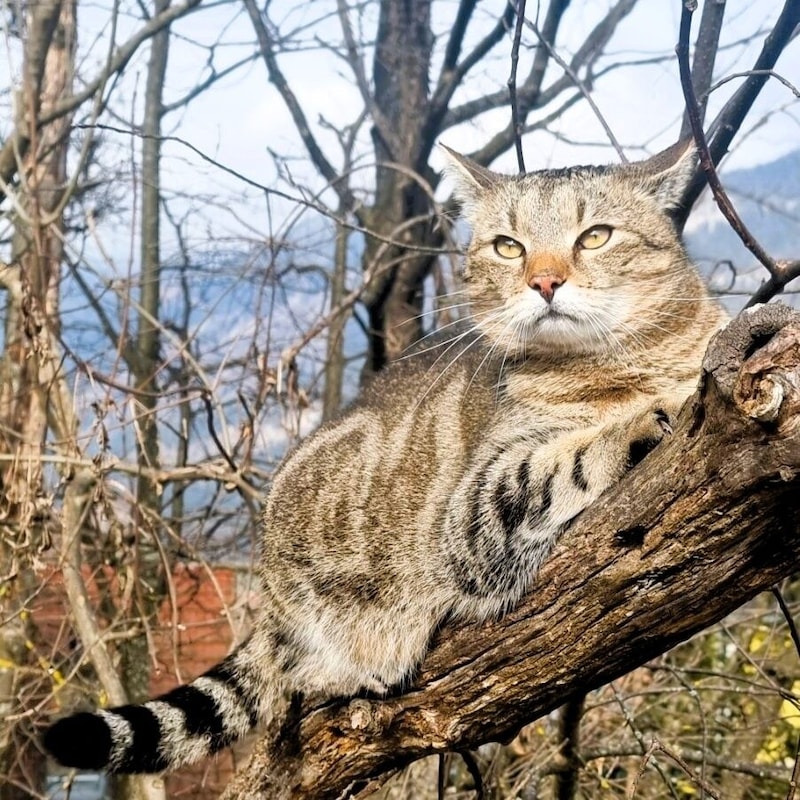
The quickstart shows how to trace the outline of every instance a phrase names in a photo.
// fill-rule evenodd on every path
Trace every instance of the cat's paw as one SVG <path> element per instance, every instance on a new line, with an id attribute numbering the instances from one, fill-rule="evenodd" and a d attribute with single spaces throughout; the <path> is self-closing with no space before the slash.
<path id="1" fill-rule="evenodd" d="M 674 427 L 675 420 L 682 404 L 666 398 L 659 398 L 653 404 L 637 414 L 627 428 L 628 439 L 627 458 L 627 469 L 631 468 L 640 462 L 667 436 L 672 434 Z"/>

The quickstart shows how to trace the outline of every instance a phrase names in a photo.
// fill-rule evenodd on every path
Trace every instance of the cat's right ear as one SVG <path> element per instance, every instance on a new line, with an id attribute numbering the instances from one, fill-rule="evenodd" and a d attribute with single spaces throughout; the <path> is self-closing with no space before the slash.
<path id="1" fill-rule="evenodd" d="M 440 143 L 440 147 L 444 152 L 448 160 L 444 173 L 454 181 L 454 196 L 459 201 L 466 216 L 470 217 L 470 211 L 476 204 L 480 196 L 498 182 L 500 176 L 465 156 Z"/>
<path id="2" fill-rule="evenodd" d="M 685 138 L 670 147 L 638 165 L 646 177 L 646 185 L 666 212 L 670 212 L 680 206 L 685 192 L 694 178 L 697 155 L 696 145 L 691 138 Z"/>

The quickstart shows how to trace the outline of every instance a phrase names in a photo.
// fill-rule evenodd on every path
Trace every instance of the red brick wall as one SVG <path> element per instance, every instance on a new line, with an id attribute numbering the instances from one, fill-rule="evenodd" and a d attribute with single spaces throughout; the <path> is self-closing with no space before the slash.
<path id="1" fill-rule="evenodd" d="M 236 601 L 237 575 L 233 569 L 215 568 L 211 578 L 208 570 L 197 565 L 180 566 L 174 571 L 173 582 L 177 611 L 176 615 L 170 600 L 163 604 L 159 615 L 162 626 L 154 637 L 156 667 L 151 677 L 151 692 L 160 694 L 183 682 L 190 680 L 222 660 L 230 650 L 233 638 L 231 624 L 237 624 L 240 613 L 232 609 Z M 184 797 L 210 800 L 219 794 L 230 778 L 234 765 L 233 753 L 224 751 L 216 756 L 167 776 L 167 797 L 172 798 Z M 233 620 L 225 613 L 227 607 Z"/>
<path id="2" fill-rule="evenodd" d="M 159 610 L 158 625 L 149 631 L 152 657 L 150 684 L 152 695 L 162 694 L 180 683 L 189 681 L 220 661 L 230 650 L 235 637 L 232 627 L 244 628 L 242 606 L 248 598 L 237 598 L 237 583 L 242 572 L 232 568 L 216 567 L 211 570 L 198 564 L 178 564 L 174 570 L 171 581 L 171 592 Z M 42 576 L 42 588 L 30 606 L 37 630 L 37 648 L 45 660 L 64 673 L 68 669 L 75 636 L 68 621 L 66 598 L 59 570 L 47 569 Z M 217 756 L 168 776 L 167 780 L 167 797 L 187 797 L 209 800 L 216 797 L 228 781 L 234 765 L 234 755 L 228 750 Z M 86 568 L 84 574 L 91 603 L 99 603 L 101 595 L 115 606 L 124 603 L 125 592 L 120 590 L 112 571 L 93 572 Z M 57 692 L 55 704 L 58 708 L 80 702 L 80 695 L 70 689 Z"/>

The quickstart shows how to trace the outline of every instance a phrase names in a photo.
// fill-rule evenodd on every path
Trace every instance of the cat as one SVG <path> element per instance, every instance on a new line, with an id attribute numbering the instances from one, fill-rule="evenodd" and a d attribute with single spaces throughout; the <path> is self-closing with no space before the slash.
<path id="1" fill-rule="evenodd" d="M 681 143 L 648 160 L 627 165 L 546 170 L 522 176 L 498 175 L 448 150 L 455 195 L 472 230 L 462 275 L 472 315 L 465 327 L 397 362 L 368 386 L 354 406 L 301 443 L 276 472 L 264 509 L 260 616 L 248 640 L 199 679 L 144 704 L 75 714 L 58 721 L 44 733 L 44 747 L 63 765 L 115 773 L 156 772 L 187 764 L 236 741 L 256 725 L 284 714 L 288 695 L 349 696 L 365 691 L 384 693 L 408 680 L 424 657 L 434 631 L 446 617 L 481 619 L 503 613 L 521 600 L 565 526 L 668 435 L 674 415 L 695 388 L 706 344 L 726 318 L 688 259 L 671 216 L 694 172 L 694 148 Z"/>

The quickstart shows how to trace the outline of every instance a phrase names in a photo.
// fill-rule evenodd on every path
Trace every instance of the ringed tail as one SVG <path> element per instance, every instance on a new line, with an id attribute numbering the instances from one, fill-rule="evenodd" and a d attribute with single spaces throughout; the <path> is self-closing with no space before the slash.
<path id="1" fill-rule="evenodd" d="M 43 735 L 44 748 L 63 766 L 121 774 L 134 773 L 153 773 L 174 769 L 212 754 L 242 738 L 257 724 L 264 699 L 257 690 L 256 682 L 250 677 L 243 654 L 245 643 L 214 667 L 193 681 L 140 705 L 126 705 L 105 710 L 77 713 L 57 721 Z"/>

